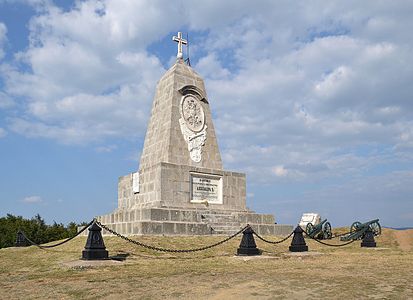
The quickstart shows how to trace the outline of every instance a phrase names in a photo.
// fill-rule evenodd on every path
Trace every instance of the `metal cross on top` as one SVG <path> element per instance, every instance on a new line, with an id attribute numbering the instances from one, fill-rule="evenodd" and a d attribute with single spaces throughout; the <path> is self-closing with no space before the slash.
<path id="1" fill-rule="evenodd" d="M 185 45 L 187 45 L 187 40 L 183 39 L 182 37 L 182 33 L 180 32 L 178 32 L 178 36 L 173 36 L 172 40 L 178 42 L 178 49 L 177 58 L 183 58 L 182 47 L 183 43 Z"/>

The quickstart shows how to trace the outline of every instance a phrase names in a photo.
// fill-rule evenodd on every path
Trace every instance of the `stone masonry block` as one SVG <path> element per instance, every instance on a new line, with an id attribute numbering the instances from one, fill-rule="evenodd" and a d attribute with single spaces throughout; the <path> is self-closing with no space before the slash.
<path id="1" fill-rule="evenodd" d="M 151 220 L 162 221 L 166 221 L 170 220 L 169 214 L 169 210 L 163 209 L 151 209 Z"/>
<path id="2" fill-rule="evenodd" d="M 142 222 L 142 234 L 153 234 L 157 235 L 162 234 L 163 228 L 162 223 L 148 222 Z"/>
<path id="3" fill-rule="evenodd" d="M 188 223 L 187 226 L 188 234 L 195 235 L 205 235 L 209 233 L 209 228 L 208 230 L 207 224 L 201 223 Z"/>
<path id="4" fill-rule="evenodd" d="M 172 223 L 164 222 L 163 225 L 163 232 L 161 233 L 166 234 L 175 234 L 176 232 L 175 233 L 175 228 L 174 223 Z"/>
<path id="5" fill-rule="evenodd" d="M 149 209 L 143 209 L 141 213 L 141 220 L 151 220 L 151 215 L 152 217 L 151 210 Z"/>
<path id="6" fill-rule="evenodd" d="M 173 221 L 181 221 L 181 215 L 179 210 L 170 210 L 170 220 Z"/>
<path id="7" fill-rule="evenodd" d="M 275 220 L 273 215 L 268 214 L 264 214 L 263 216 L 262 214 L 262 221 L 263 223 L 274 224 Z"/>
<path id="8" fill-rule="evenodd" d="M 196 222 L 197 220 L 197 214 L 195 212 L 191 211 L 181 211 L 181 221 L 186 222 Z"/>
<path id="9" fill-rule="evenodd" d="M 187 223 L 175 223 L 175 230 L 176 234 L 185 235 L 187 235 Z"/>
<path id="10" fill-rule="evenodd" d="M 247 217 L 247 223 L 251 223 L 249 224 L 256 223 L 261 223 L 261 215 L 255 214 L 248 214 Z"/>
<path id="11" fill-rule="evenodd" d="M 268 235 L 273 235 L 274 233 L 274 226 L 270 225 L 261 224 L 259 225 L 258 226 L 259 230 L 259 234 Z"/>

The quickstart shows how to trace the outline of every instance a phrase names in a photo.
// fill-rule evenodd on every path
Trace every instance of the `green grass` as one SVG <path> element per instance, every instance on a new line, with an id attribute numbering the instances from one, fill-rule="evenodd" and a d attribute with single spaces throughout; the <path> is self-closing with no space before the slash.
<path id="1" fill-rule="evenodd" d="M 311 252 L 321 252 L 319 256 L 290 257 L 288 249 L 291 240 L 275 246 L 256 240 L 258 247 L 264 250 L 264 255 L 270 257 L 250 260 L 234 257 L 240 241 L 240 236 L 213 249 L 196 253 L 184 253 L 180 254 L 156 252 L 133 245 L 115 237 L 105 237 L 105 244 L 111 255 L 126 253 L 130 254 L 125 261 L 115 264 L 93 267 L 71 267 L 66 263 L 79 260 L 85 243 L 85 237 L 79 237 L 64 245 L 50 250 L 41 250 L 36 247 L 0 249 L 0 299 L 201 299 L 317 299 L 321 298 L 336 299 L 342 298 L 351 299 L 369 298 L 376 299 L 407 299 L 413 295 L 413 247 L 408 250 L 400 248 L 392 230 L 385 229 L 381 237 L 376 239 L 379 249 L 371 249 L 361 248 L 359 241 L 347 246 L 339 248 L 328 247 L 306 240 Z M 163 247 L 190 248 L 211 244 L 223 238 L 218 236 L 174 237 L 150 236 L 134 237 L 146 243 Z M 278 240 L 274 236 L 267 239 Z"/>

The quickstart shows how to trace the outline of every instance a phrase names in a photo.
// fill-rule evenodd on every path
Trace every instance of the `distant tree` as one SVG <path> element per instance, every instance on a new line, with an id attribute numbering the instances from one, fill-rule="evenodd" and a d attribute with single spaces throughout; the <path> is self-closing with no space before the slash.
<path id="1" fill-rule="evenodd" d="M 74 222 L 70 222 L 66 227 L 62 224 L 57 223 L 54 221 L 52 225 L 47 225 L 42 217 L 38 214 L 31 219 L 25 219 L 20 216 L 15 216 L 11 214 L 7 214 L 6 217 L 0 217 L 0 248 L 9 247 L 14 246 L 18 230 L 22 230 L 26 236 L 36 243 L 40 244 L 63 239 L 76 235 L 78 225 Z M 82 224 L 87 224 L 83 222 Z"/>
<path id="2" fill-rule="evenodd" d="M 78 225 L 74 222 L 70 222 L 67 226 L 67 232 L 68 236 L 66 237 L 69 237 L 74 236 L 77 232 Z M 81 226 L 85 226 L 86 224 L 84 225 L 79 225 Z M 84 223 L 83 221 L 82 224 Z"/>

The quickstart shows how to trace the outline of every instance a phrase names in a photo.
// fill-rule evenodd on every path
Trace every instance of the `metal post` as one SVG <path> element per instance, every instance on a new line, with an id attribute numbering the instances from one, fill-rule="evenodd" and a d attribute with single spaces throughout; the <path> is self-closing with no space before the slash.
<path id="1" fill-rule="evenodd" d="M 88 237 L 86 243 L 85 248 L 82 252 L 82 259 L 89 260 L 99 260 L 108 259 L 108 252 L 106 249 L 101 232 L 103 230 L 94 222 L 90 227 Z"/>
<path id="2" fill-rule="evenodd" d="M 299 226 L 297 226 L 294 231 L 293 239 L 289 248 L 290 252 L 303 252 L 308 251 L 308 247 L 303 236 L 303 229 Z"/>
<path id="3" fill-rule="evenodd" d="M 361 247 L 376 247 L 376 243 L 374 237 L 374 232 L 369 228 L 368 228 L 364 235 L 361 243 Z"/>
<path id="4" fill-rule="evenodd" d="M 257 248 L 253 234 L 253 230 L 249 225 L 243 232 L 243 236 L 238 249 L 237 250 L 237 255 L 244 255 L 248 256 L 257 255 L 261 255 L 261 250 Z"/>
<path id="5" fill-rule="evenodd" d="M 16 247 L 25 247 L 27 246 L 27 242 L 23 234 L 20 230 L 18 230 L 15 244 Z"/>

